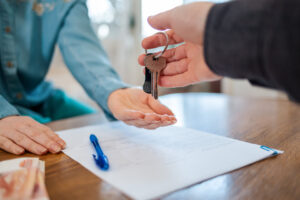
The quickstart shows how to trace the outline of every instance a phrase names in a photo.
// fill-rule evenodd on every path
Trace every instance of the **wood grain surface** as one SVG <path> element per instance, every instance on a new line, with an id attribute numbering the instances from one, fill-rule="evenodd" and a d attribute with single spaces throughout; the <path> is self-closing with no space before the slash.
<path id="1" fill-rule="evenodd" d="M 162 199 L 244 199 L 266 200 L 271 199 L 300 199 L 300 105 L 284 100 L 258 99 L 230 97 L 219 94 L 211 94 L 191 93 L 189 94 L 174 94 L 161 97 L 161 101 L 173 110 L 178 120 L 177 126 L 192 128 L 249 142 L 265 145 L 285 151 L 282 155 L 264 160 L 220 176 L 208 180 L 166 195 Z M 46 161 L 46 186 L 51 199 L 55 200 L 96 199 L 129 199 L 127 196 L 103 181 L 61 152 L 59 155 L 47 154 L 39 158 Z M 54 122 L 47 124 L 55 131 L 94 124 L 108 123 L 102 114 L 93 114 Z M 10 159 L 18 157 L 0 150 L 0 160 Z M 21 156 L 34 156 L 27 153 Z"/>

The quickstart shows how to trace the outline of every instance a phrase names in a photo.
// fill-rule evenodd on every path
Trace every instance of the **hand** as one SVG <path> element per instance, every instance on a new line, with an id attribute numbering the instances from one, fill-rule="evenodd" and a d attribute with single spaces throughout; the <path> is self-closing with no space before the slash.
<path id="1" fill-rule="evenodd" d="M 215 74 L 210 70 L 205 61 L 203 51 L 203 46 L 188 42 L 185 43 L 175 48 L 167 50 L 163 55 L 167 60 L 167 65 L 165 69 L 161 72 L 159 80 L 159 85 L 163 87 L 181 87 L 200 82 L 205 81 L 212 81 L 217 80 L 222 78 Z M 144 39 L 142 43 L 143 48 L 148 49 L 154 48 L 165 45 L 165 38 L 162 34 L 157 34 Z M 169 37 L 169 44 L 179 44 L 185 41 L 172 30 L 170 30 L 165 33 L 167 33 Z M 140 65 L 144 65 L 144 60 L 145 54 L 140 55 L 138 60 Z"/>
<path id="2" fill-rule="evenodd" d="M 149 24 L 154 28 L 160 30 L 172 29 L 180 38 L 185 41 L 190 42 L 197 44 L 203 44 L 203 40 L 205 27 L 207 16 L 211 8 L 214 4 L 210 2 L 197 2 L 193 3 L 180 6 L 176 7 L 170 10 L 159 14 L 154 16 L 150 16 L 148 19 Z"/>
<path id="3" fill-rule="evenodd" d="M 52 130 L 46 126 L 39 123 L 33 120 L 32 118 L 23 116 L 10 116 L 4 118 L 0 120 L 0 148 L 8 152 L 19 155 L 23 153 L 26 150 L 35 154 L 40 155 L 45 154 L 48 150 L 52 153 L 57 153 L 61 151 L 65 146 L 65 142 L 56 134 Z"/>
<path id="4" fill-rule="evenodd" d="M 113 92 L 109 97 L 108 102 L 108 106 L 115 118 L 119 120 L 124 121 L 126 124 L 148 129 L 154 129 L 163 126 L 174 124 L 176 121 L 174 114 L 166 107 L 156 100 L 150 95 L 146 93 L 140 89 L 130 88 L 125 89 L 120 89 Z"/>

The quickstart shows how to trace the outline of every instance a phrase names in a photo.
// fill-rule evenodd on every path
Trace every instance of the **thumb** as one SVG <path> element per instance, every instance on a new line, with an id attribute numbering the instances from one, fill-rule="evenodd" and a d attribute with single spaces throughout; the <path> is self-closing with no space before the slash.
<path id="1" fill-rule="evenodd" d="M 173 10 L 168 10 L 170 11 L 163 12 L 153 16 L 149 16 L 148 19 L 148 23 L 154 28 L 160 30 L 171 29 L 171 11 Z"/>

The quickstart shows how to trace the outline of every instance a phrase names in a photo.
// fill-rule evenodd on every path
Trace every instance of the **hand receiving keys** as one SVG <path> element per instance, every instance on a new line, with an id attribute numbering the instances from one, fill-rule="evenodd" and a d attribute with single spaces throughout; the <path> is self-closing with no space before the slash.
<path id="1" fill-rule="evenodd" d="M 128 88 L 126 89 L 120 89 L 115 91 L 109 96 L 108 103 L 109 108 L 114 116 L 119 120 L 124 121 L 126 124 L 148 129 L 154 129 L 159 127 L 171 125 L 176 123 L 176 119 L 174 115 L 167 107 L 163 105 L 158 101 L 154 99 L 151 95 L 146 93 L 142 89 Z"/>

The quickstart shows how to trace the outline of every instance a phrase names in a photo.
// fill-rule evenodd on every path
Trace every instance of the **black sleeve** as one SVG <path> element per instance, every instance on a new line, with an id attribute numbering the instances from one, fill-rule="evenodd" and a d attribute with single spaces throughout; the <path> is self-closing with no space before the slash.
<path id="1" fill-rule="evenodd" d="M 210 11 L 207 19 L 204 43 L 205 58 L 208 65 L 216 74 L 233 78 L 247 78 L 251 83 L 284 91 L 294 100 L 300 102 L 300 0 L 238 0 L 214 5 Z"/>

